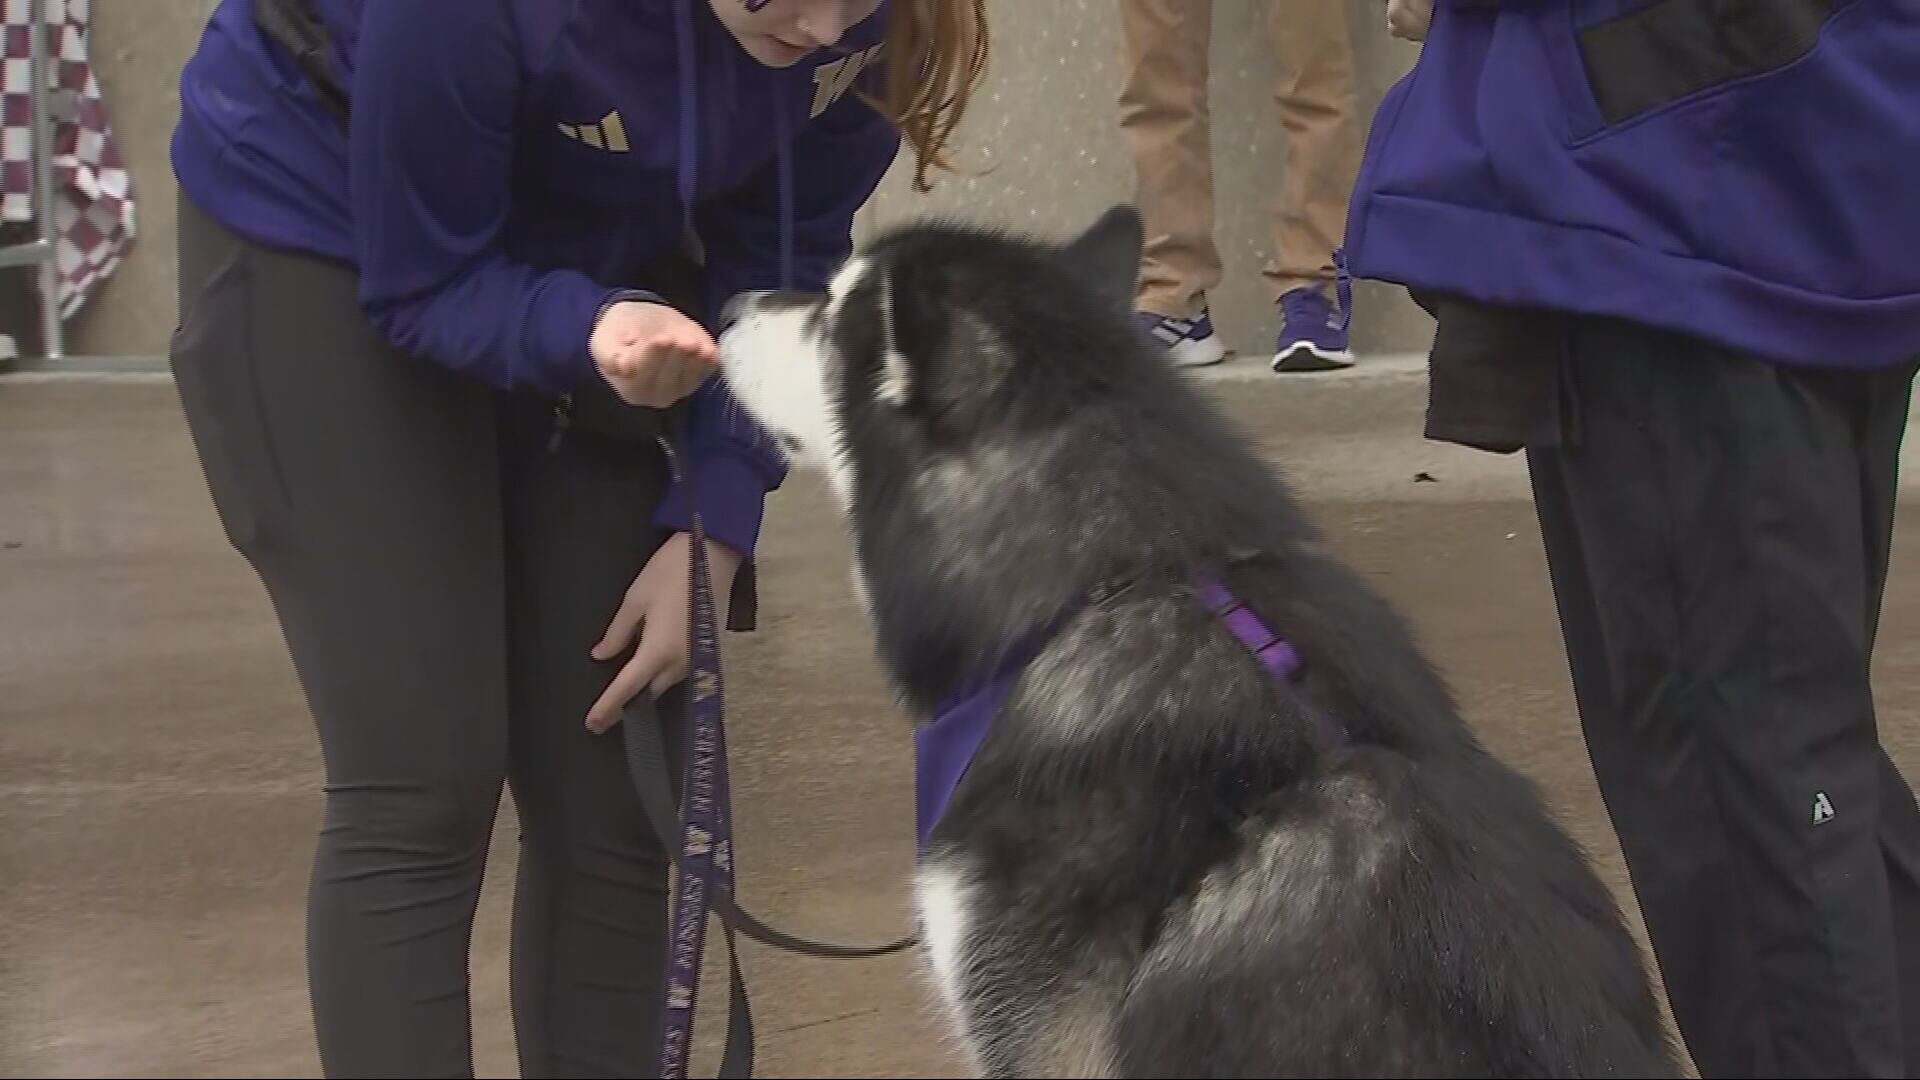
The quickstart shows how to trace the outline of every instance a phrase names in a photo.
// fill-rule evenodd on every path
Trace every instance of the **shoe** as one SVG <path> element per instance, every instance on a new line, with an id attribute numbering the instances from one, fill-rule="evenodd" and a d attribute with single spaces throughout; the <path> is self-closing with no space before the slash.
<path id="1" fill-rule="evenodd" d="M 1336 302 L 1330 302 L 1322 288 L 1302 287 L 1288 292 L 1281 297 L 1282 323 L 1271 368 L 1278 373 L 1324 371 L 1349 367 L 1356 361 L 1350 347 L 1351 290 L 1342 259 L 1336 254 Z"/>
<path id="2" fill-rule="evenodd" d="M 1204 306 L 1198 318 L 1186 319 L 1142 311 L 1136 314 L 1141 326 L 1153 340 L 1165 349 L 1173 366 L 1183 368 L 1200 367 L 1219 363 L 1227 357 L 1227 350 L 1215 334 L 1209 311 Z"/>

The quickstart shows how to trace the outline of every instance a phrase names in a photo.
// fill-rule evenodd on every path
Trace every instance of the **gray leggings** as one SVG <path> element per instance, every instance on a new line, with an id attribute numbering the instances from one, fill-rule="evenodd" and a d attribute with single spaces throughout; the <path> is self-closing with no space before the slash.
<path id="1" fill-rule="evenodd" d="M 326 769 L 325 806 L 308 898 L 309 977 L 322 1066 L 328 1076 L 472 1076 L 468 961 L 471 928 L 503 782 L 510 788 L 521 831 L 512 931 L 512 1005 L 523 1076 L 634 1076 L 646 1071 L 658 1024 L 656 994 L 665 936 L 666 859 L 629 785 L 618 731 L 596 738 L 583 728 L 585 713 L 617 668 L 588 656 L 633 578 L 663 539 L 649 523 L 667 480 L 659 448 L 572 433 L 553 449 L 550 403 L 502 394 L 391 349 L 356 309 L 350 269 L 247 244 L 183 200 L 180 227 L 181 322 L 171 349 L 178 390 L 222 526 L 265 584 L 316 723 Z"/>

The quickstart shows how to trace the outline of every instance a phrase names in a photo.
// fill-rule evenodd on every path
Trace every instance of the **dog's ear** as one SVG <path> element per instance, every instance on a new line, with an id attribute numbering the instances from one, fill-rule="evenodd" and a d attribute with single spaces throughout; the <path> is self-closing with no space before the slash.
<path id="1" fill-rule="evenodd" d="M 1079 236 L 1063 247 L 1063 256 L 1104 299 L 1117 304 L 1130 305 L 1136 289 L 1144 240 L 1144 225 L 1137 209 L 1129 205 L 1119 205 L 1109 209 Z"/>
<path id="2" fill-rule="evenodd" d="M 875 400 L 933 424 L 984 401 L 1009 374 L 1012 354 L 979 316 L 942 301 L 951 285 L 948 268 L 920 263 L 887 266 L 876 295 L 880 333 L 878 361 L 871 376 Z"/>
<path id="3" fill-rule="evenodd" d="M 882 361 L 875 393 L 880 400 L 895 407 L 907 406 L 914 393 L 910 363 L 907 358 L 905 342 L 895 318 L 893 277 L 884 273 L 880 278 L 878 301 L 882 340 Z M 928 329 L 909 314 L 907 332 L 924 334 Z"/>

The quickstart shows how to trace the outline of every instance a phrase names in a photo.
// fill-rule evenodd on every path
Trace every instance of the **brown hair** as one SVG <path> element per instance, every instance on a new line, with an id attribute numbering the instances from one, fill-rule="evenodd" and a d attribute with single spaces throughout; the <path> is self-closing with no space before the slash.
<path id="1" fill-rule="evenodd" d="M 874 103 L 897 125 L 916 153 L 913 190 L 923 193 L 931 189 L 926 176 L 929 165 L 952 170 L 946 154 L 948 140 L 959 123 L 984 72 L 989 50 L 985 0 L 895 0 L 886 33 L 885 50 L 888 62 L 884 100 Z"/>

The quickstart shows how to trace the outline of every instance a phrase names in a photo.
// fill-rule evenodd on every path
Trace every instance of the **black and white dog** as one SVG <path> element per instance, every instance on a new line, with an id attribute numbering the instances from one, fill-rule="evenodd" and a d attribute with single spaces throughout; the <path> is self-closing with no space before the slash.
<path id="1" fill-rule="evenodd" d="M 996 1076 L 1259 1077 L 1286 1076 L 1675 1076 L 1681 1073 L 1640 953 L 1612 897 L 1524 779 L 1483 751 L 1397 613 L 1322 544 L 1283 484 L 1148 342 L 1127 311 L 1141 248 L 1138 217 L 1118 208 L 1069 245 L 944 223 L 898 228 L 854 254 L 823 295 L 754 294 L 730 305 L 721 342 L 724 373 L 742 406 L 799 459 L 825 469 L 850 521 L 858 583 L 885 666 L 921 722 L 923 839 L 917 891 L 926 961 L 960 1040 L 981 1072 Z"/>

